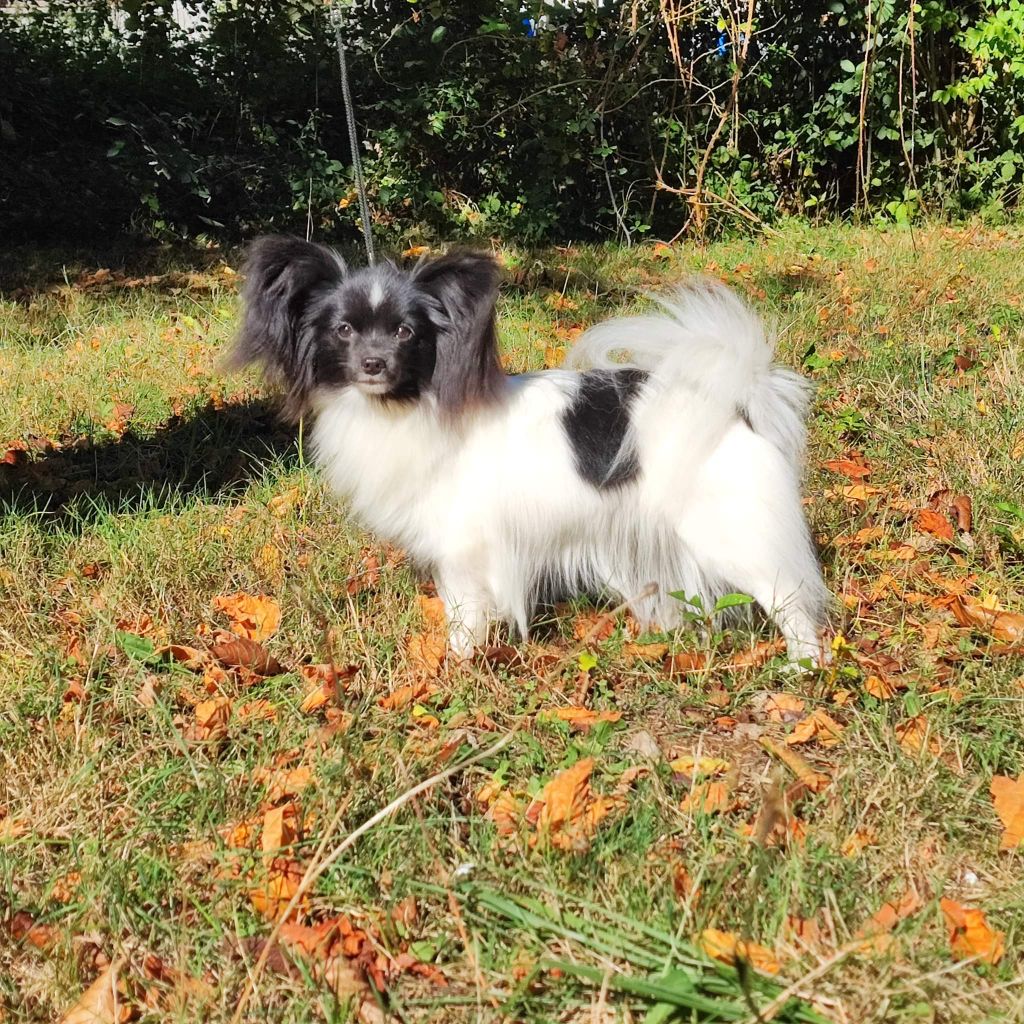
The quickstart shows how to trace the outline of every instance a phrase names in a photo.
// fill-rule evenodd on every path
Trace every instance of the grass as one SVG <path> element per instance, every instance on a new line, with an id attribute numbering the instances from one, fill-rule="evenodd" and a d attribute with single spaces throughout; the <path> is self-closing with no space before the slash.
<path id="1" fill-rule="evenodd" d="M 409 645 L 426 632 L 421 581 L 332 502 L 253 376 L 225 378 L 216 367 L 237 317 L 233 255 L 210 252 L 158 268 L 149 283 L 90 277 L 98 265 L 28 254 L 0 301 L 0 495 L 0 995 L 0 1021 L 55 1019 L 111 959 L 124 958 L 123 993 L 140 1019 L 228 1021 L 271 924 L 249 898 L 271 869 L 259 843 L 268 810 L 292 802 L 302 823 L 288 856 L 306 868 L 332 817 L 341 815 L 332 846 L 397 795 L 512 728 L 508 747 L 401 808 L 337 861 L 312 887 L 305 920 L 348 919 L 359 964 L 382 972 L 387 1010 L 403 1020 L 526 1020 L 753 1019 L 781 987 L 741 965 L 737 974 L 699 951 L 704 929 L 726 930 L 774 951 L 796 992 L 779 1020 L 1010 1022 L 1024 1017 L 1020 948 L 1024 927 L 1022 853 L 998 850 L 1001 828 L 988 793 L 992 776 L 1024 772 L 1024 663 L 1020 651 L 954 619 L 949 594 L 957 590 L 1024 611 L 1024 282 L 1021 229 L 930 226 L 911 233 L 790 225 L 776 235 L 707 247 L 503 252 L 511 271 L 500 309 L 505 362 L 515 372 L 557 362 L 581 325 L 634 304 L 640 292 L 699 268 L 726 277 L 780 324 L 780 358 L 817 379 L 806 490 L 840 632 L 835 669 L 801 679 L 785 675 L 777 659 L 750 670 L 729 670 L 727 650 L 746 636 L 640 638 L 712 655 L 704 671 L 681 678 L 631 651 L 625 621 L 581 643 L 594 613 L 582 602 L 550 613 L 535 643 L 426 678 Z M 195 672 L 144 656 L 124 635 L 202 647 L 225 621 L 210 600 L 236 592 L 273 596 L 284 618 L 266 645 L 291 671 L 260 682 L 229 672 L 209 686 L 232 702 L 227 731 L 217 742 L 195 742 L 196 701 L 210 696 Z M 344 1020 L 357 1012 L 312 960 L 271 958 L 245 1019 Z M 779 815 L 779 794 L 793 778 L 761 744 L 794 731 L 766 711 L 765 693 L 793 695 L 845 727 L 838 746 L 794 746 L 830 783 Z M 526 805 L 557 773 L 590 757 L 594 793 L 620 795 L 596 829 L 558 848 L 521 817 Z M 990 927 L 1005 934 L 1006 954 L 996 966 L 955 958 L 939 900 L 983 910 Z M 724 759 L 732 809 L 708 814 L 680 808 L 700 780 L 668 763 L 685 752 Z M 324 712 L 303 713 L 301 664 L 332 661 L 359 669 L 340 691 L 326 730 Z M 882 949 L 850 945 L 864 921 L 911 890 L 919 899 Z M 930 500 L 944 516 L 955 494 L 971 498 L 974 524 L 944 542 L 918 528 Z M 622 716 L 579 733 L 549 712 L 579 703 L 580 690 L 591 707 Z M 872 466 L 866 493 L 822 463 L 851 456 Z M 504 831 L 480 790 L 491 781 L 519 810 Z M 267 786 L 297 764 L 311 769 L 305 788 L 275 798 Z M 917 716 L 928 734 L 918 754 L 900 742 L 901 726 Z M 395 709 L 379 701 L 417 679 L 419 696 Z M 257 698 L 269 702 L 274 718 L 244 713 Z M 155 679 L 159 695 L 147 708 L 136 698 Z M 381 562 L 379 580 L 362 576 L 371 555 Z M 862 545 L 840 540 L 875 526 Z M 250 821 L 248 840 L 229 833 Z"/>

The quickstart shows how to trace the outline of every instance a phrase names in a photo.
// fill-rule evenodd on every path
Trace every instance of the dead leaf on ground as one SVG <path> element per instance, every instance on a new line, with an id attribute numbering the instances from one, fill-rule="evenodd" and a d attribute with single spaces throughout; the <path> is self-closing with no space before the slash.
<path id="1" fill-rule="evenodd" d="M 915 889 L 909 888 L 898 902 L 887 902 L 855 931 L 854 939 L 863 940 L 860 950 L 865 953 L 872 952 L 883 953 L 887 951 L 892 941 L 891 933 L 898 924 L 917 913 L 924 905 L 922 895 Z"/>
<path id="2" fill-rule="evenodd" d="M 823 468 L 856 481 L 862 480 L 871 474 L 872 470 L 871 466 L 863 462 L 856 461 L 846 458 L 842 458 L 823 462 Z"/>
<path id="3" fill-rule="evenodd" d="M 941 745 L 938 739 L 930 730 L 930 725 L 925 715 L 917 715 L 895 725 L 895 734 L 900 746 L 906 753 L 912 756 L 919 756 L 926 751 L 933 756 L 941 755 Z"/>
<path id="4" fill-rule="evenodd" d="M 422 680 L 415 683 L 398 687 L 377 701 L 379 707 L 385 710 L 400 710 L 414 701 L 421 701 L 438 692 L 437 685 L 427 680 Z"/>
<path id="5" fill-rule="evenodd" d="M 695 784 L 680 805 L 680 809 L 685 812 L 698 813 L 707 815 L 721 813 L 727 813 L 739 808 L 739 801 L 732 794 L 728 780 L 703 781 Z"/>
<path id="6" fill-rule="evenodd" d="M 125 990 L 118 976 L 123 961 L 115 960 L 109 964 L 83 993 L 75 1004 L 62 1018 L 61 1024 L 121 1024 L 122 1020 L 127 1019 L 124 1012 L 128 1008 L 123 1001 Z"/>
<path id="7" fill-rule="evenodd" d="M 567 722 L 572 729 L 585 732 L 595 725 L 605 722 L 612 723 L 619 721 L 622 717 L 622 713 L 617 711 L 598 711 L 578 706 L 569 706 L 542 712 L 543 716 Z"/>
<path id="8" fill-rule="evenodd" d="M 822 709 L 816 709 L 812 714 L 798 722 L 792 733 L 786 737 L 786 745 L 800 744 L 814 741 L 826 749 L 831 748 L 839 744 L 842 739 L 843 727 Z"/>
<path id="9" fill-rule="evenodd" d="M 416 670 L 430 676 L 437 676 L 446 657 L 448 644 L 447 638 L 444 634 L 434 631 L 430 631 L 412 635 L 408 638 L 406 646 L 407 655 L 410 665 Z"/>
<path id="10" fill-rule="evenodd" d="M 804 700 L 790 693 L 781 692 L 777 693 L 765 693 L 756 697 L 753 703 L 756 710 L 766 716 L 769 722 L 778 723 L 790 723 L 798 721 L 803 717 L 806 707 Z"/>
<path id="11" fill-rule="evenodd" d="M 973 510 L 971 498 L 965 495 L 957 495 L 952 502 L 952 508 L 956 516 L 958 529 L 962 532 L 970 533 L 973 523 Z"/>
<path id="12" fill-rule="evenodd" d="M 1015 849 L 1024 842 L 1024 773 L 1015 781 L 1007 776 L 995 776 L 990 783 L 990 792 L 995 810 L 1004 826 L 1004 832 L 1000 842 L 1000 850 Z"/>
<path id="13" fill-rule="evenodd" d="M 536 828 L 535 842 L 538 838 L 561 850 L 583 851 L 587 848 L 600 823 L 610 812 L 623 806 L 625 802 L 624 795 L 617 793 L 610 796 L 597 796 L 591 791 L 590 780 L 594 766 L 594 758 L 585 758 L 553 777 L 526 810 L 525 821 Z"/>
<path id="14" fill-rule="evenodd" d="M 230 621 L 230 628 L 236 635 L 258 643 L 267 639 L 277 631 L 281 621 L 281 610 L 275 599 L 265 595 L 251 595 L 241 592 L 232 594 L 215 596 L 211 603 L 214 610 L 222 612 Z"/>
<path id="15" fill-rule="evenodd" d="M 952 899 L 944 898 L 939 903 L 946 921 L 952 953 L 956 960 L 975 959 L 994 965 L 999 963 L 1005 953 L 1005 933 L 991 928 L 983 911 L 975 908 L 966 908 Z"/>
<path id="16" fill-rule="evenodd" d="M 588 612 L 578 615 L 573 621 L 573 634 L 576 640 L 580 642 L 595 643 L 607 639 L 614 633 L 616 626 L 616 621 L 615 617 L 606 613 L 596 612 Z"/>
<path id="17" fill-rule="evenodd" d="M 700 933 L 699 944 L 707 955 L 734 967 L 739 959 L 745 961 L 757 971 L 769 974 L 778 974 L 782 967 L 772 951 L 761 945 L 742 939 L 733 933 L 707 927 Z"/>
<path id="18" fill-rule="evenodd" d="M 227 737 L 232 708 L 231 700 L 218 696 L 196 704 L 194 720 L 185 731 L 186 739 L 202 742 L 217 742 Z"/>
<path id="19" fill-rule="evenodd" d="M 285 857 L 274 857 L 266 867 L 264 876 L 257 885 L 249 891 L 250 900 L 254 908 L 268 920 L 275 921 L 284 913 L 288 903 L 296 894 L 304 872 L 298 861 Z"/>
<path id="20" fill-rule="evenodd" d="M 355 596 L 365 590 L 372 590 L 379 584 L 381 572 L 380 560 L 378 554 L 370 549 L 365 549 L 362 554 L 361 568 L 347 581 L 346 590 L 349 596 Z"/>
<path id="21" fill-rule="evenodd" d="M 952 542 L 954 538 L 954 527 L 945 516 L 931 509 L 923 509 L 918 511 L 915 520 L 915 525 L 918 530 L 936 537 L 942 541 Z"/>
<path id="22" fill-rule="evenodd" d="M 215 644 L 210 649 L 213 656 L 222 664 L 230 668 L 246 668 L 256 676 L 267 677 L 279 675 L 285 671 L 280 662 L 259 643 L 241 636 Z"/>
<path id="23" fill-rule="evenodd" d="M 730 769 L 731 763 L 725 759 L 707 756 L 700 756 L 694 753 L 688 753 L 679 756 L 670 761 L 670 767 L 674 774 L 686 776 L 691 778 L 701 776 L 713 776 L 723 774 Z"/>
<path id="24" fill-rule="evenodd" d="M 804 758 L 800 754 L 786 746 L 781 746 L 769 737 L 763 735 L 758 741 L 764 749 L 782 762 L 809 791 L 816 793 L 825 789 L 831 781 L 830 776 L 819 772 Z"/>
<path id="25" fill-rule="evenodd" d="M 980 601 L 965 594 L 950 604 L 950 608 L 957 621 L 963 626 L 975 629 L 1005 643 L 1015 644 L 1024 640 L 1024 614 L 1006 611 L 998 606 L 998 602 L 988 601 Z"/>

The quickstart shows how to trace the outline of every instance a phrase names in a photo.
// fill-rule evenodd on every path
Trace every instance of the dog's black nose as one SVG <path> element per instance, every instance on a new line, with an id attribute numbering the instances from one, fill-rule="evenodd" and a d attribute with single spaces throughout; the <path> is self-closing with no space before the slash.
<path id="1" fill-rule="evenodd" d="M 362 368 L 365 373 L 372 376 L 378 375 L 382 373 L 386 365 L 383 359 L 371 357 L 363 358 L 362 364 Z"/>

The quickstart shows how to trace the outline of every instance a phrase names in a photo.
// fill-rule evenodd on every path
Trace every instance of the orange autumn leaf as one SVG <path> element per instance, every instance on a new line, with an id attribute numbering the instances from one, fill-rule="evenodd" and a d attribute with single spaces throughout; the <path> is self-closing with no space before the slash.
<path id="1" fill-rule="evenodd" d="M 711 928 L 705 928 L 699 938 L 699 945 L 709 957 L 733 966 L 741 959 L 760 972 L 770 974 L 778 974 L 782 967 L 775 955 L 765 947 L 740 938 L 733 933 Z"/>
<path id="2" fill-rule="evenodd" d="M 385 710 L 400 710 L 414 701 L 422 700 L 438 692 L 438 687 L 429 681 L 424 680 L 411 684 L 407 684 L 397 688 L 377 701 L 378 705 Z"/>
<path id="3" fill-rule="evenodd" d="M 523 811 L 521 803 L 510 792 L 506 791 L 499 794 L 491 801 L 485 816 L 495 824 L 499 836 L 507 836 L 515 834 L 518 830 Z"/>
<path id="4" fill-rule="evenodd" d="M 800 744 L 815 741 L 825 748 L 830 748 L 840 744 L 842 737 L 843 727 L 833 719 L 822 709 L 816 709 L 811 715 L 797 723 L 792 733 L 786 737 L 786 744 L 791 745 Z"/>
<path id="5" fill-rule="evenodd" d="M 629 642 L 623 646 L 623 653 L 630 664 L 639 661 L 661 661 L 668 653 L 669 645 L 665 643 L 649 643 L 645 644 Z"/>
<path id="6" fill-rule="evenodd" d="M 125 1012 L 130 1009 L 124 1000 L 125 986 L 118 976 L 122 961 L 114 961 L 107 966 L 94 981 L 82 994 L 71 1009 L 62 1017 L 61 1024 L 119 1024 L 123 1020 L 128 1019 Z"/>
<path id="7" fill-rule="evenodd" d="M 262 826 L 261 846 L 265 860 L 269 863 L 297 841 L 299 833 L 299 811 L 296 804 L 290 803 L 270 809 L 264 814 Z"/>
<path id="8" fill-rule="evenodd" d="M 949 604 L 955 618 L 962 626 L 969 627 L 990 635 L 1001 642 L 1013 644 L 1024 640 L 1024 614 L 1006 611 L 965 595 Z"/>
<path id="9" fill-rule="evenodd" d="M 268 677 L 281 674 L 284 670 L 280 662 L 259 643 L 243 636 L 237 636 L 213 645 L 209 652 L 223 665 L 229 668 L 243 668 L 257 676 Z"/>
<path id="10" fill-rule="evenodd" d="M 945 541 L 952 541 L 954 537 L 954 527 L 945 516 L 931 509 L 921 509 L 915 517 L 915 525 L 918 530 L 936 537 Z"/>
<path id="11" fill-rule="evenodd" d="M 891 943 L 891 933 L 899 923 L 917 913 L 925 905 L 921 895 L 914 889 L 908 889 L 898 902 L 887 902 L 855 931 L 854 938 L 863 941 L 860 951 L 885 953 Z"/>
<path id="12" fill-rule="evenodd" d="M 871 474 L 872 470 L 869 465 L 844 458 L 826 461 L 822 464 L 824 468 L 853 480 L 862 480 Z"/>
<path id="13" fill-rule="evenodd" d="M 999 963 L 1005 953 L 1005 933 L 991 928 L 983 911 L 975 908 L 967 908 L 950 899 L 944 898 L 939 903 L 946 921 L 953 957 L 958 960 L 975 959 L 994 965 Z"/>
<path id="14" fill-rule="evenodd" d="M 297 861 L 283 857 L 274 857 L 268 866 L 265 876 L 260 883 L 249 891 L 249 898 L 255 910 L 269 920 L 275 921 L 282 916 L 289 902 L 297 892 L 303 876 L 303 869 Z"/>
<path id="15" fill-rule="evenodd" d="M 445 636 L 437 632 L 425 632 L 411 635 L 407 641 L 406 651 L 411 667 L 429 676 L 435 676 L 439 673 L 447 652 L 447 641 Z"/>
<path id="16" fill-rule="evenodd" d="M 941 753 L 941 746 L 937 737 L 930 733 L 930 727 L 925 715 L 918 715 L 899 723 L 895 727 L 895 733 L 900 746 L 908 755 L 917 756 L 926 751 L 935 757 Z"/>
<path id="17" fill-rule="evenodd" d="M 189 739 L 200 741 L 215 742 L 223 739 L 227 736 L 232 707 L 231 701 L 224 697 L 218 696 L 199 703 L 195 706 L 195 720 L 187 734 Z"/>
<path id="18" fill-rule="evenodd" d="M 701 782 L 693 786 L 690 792 L 680 805 L 681 811 L 706 814 L 725 813 L 736 809 L 739 805 L 738 801 L 731 795 L 728 782 L 723 780 Z"/>
<path id="19" fill-rule="evenodd" d="M 862 547 L 880 540 L 886 535 L 883 527 L 865 527 L 850 535 L 835 536 L 832 542 L 835 547 Z"/>
<path id="20" fill-rule="evenodd" d="M 583 731 L 589 730 L 592 726 L 604 722 L 614 723 L 621 719 L 623 713 L 616 711 L 597 711 L 583 707 L 575 706 L 556 708 L 547 714 L 556 719 L 567 722 L 571 728 Z"/>
<path id="21" fill-rule="evenodd" d="M 787 693 L 769 693 L 764 701 L 762 710 L 770 722 L 783 723 L 797 721 L 803 716 L 805 709 L 805 703 L 800 697 Z"/>
<path id="22" fill-rule="evenodd" d="M 585 758 L 556 775 L 544 788 L 528 809 L 527 820 L 543 829 L 554 831 L 560 829 L 582 813 L 590 793 L 590 779 L 594 765 L 594 758 Z"/>
<path id="23" fill-rule="evenodd" d="M 863 685 L 866 692 L 877 699 L 885 701 L 891 700 L 900 689 L 905 689 L 906 685 L 901 681 L 895 681 L 884 675 L 869 675 L 865 680 Z"/>
<path id="24" fill-rule="evenodd" d="M 421 614 L 428 626 L 438 631 L 446 632 L 447 617 L 443 601 L 439 597 L 420 594 L 417 597 L 417 604 Z"/>
<path id="25" fill-rule="evenodd" d="M 1003 823 L 1004 831 L 1000 844 L 1000 850 L 1016 849 L 1024 840 L 1024 773 L 1015 781 L 1007 776 L 995 776 L 990 785 L 990 792 L 996 812 Z"/>
<path id="26" fill-rule="evenodd" d="M 698 756 L 690 752 L 673 759 L 670 763 L 670 767 L 674 773 L 691 777 L 698 776 L 714 776 L 727 772 L 731 766 L 730 762 L 722 758 Z"/>
<path id="27" fill-rule="evenodd" d="M 238 636 L 257 642 L 264 641 L 274 634 L 280 625 L 281 617 L 280 607 L 273 598 L 263 595 L 250 595 L 240 592 L 213 597 L 211 604 L 214 610 L 222 612 L 229 620 L 231 631 Z"/>

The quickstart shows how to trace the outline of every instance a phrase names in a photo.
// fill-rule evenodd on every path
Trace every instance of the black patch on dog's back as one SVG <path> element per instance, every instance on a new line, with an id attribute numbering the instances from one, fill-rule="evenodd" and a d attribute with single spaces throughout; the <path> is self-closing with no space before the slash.
<path id="1" fill-rule="evenodd" d="M 583 373 L 577 391 L 562 416 L 562 424 L 572 448 L 578 472 L 583 479 L 598 488 L 612 487 L 627 483 L 635 478 L 639 470 L 639 460 L 635 450 L 621 451 L 630 421 L 630 404 L 648 375 L 643 370 L 629 368 L 620 370 L 596 370 Z"/>

